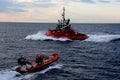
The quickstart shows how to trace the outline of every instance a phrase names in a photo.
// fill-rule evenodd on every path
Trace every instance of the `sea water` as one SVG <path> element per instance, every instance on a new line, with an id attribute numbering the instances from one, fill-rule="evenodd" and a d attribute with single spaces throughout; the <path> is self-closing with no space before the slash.
<path id="1" fill-rule="evenodd" d="M 59 38 L 60 39 L 44 36 L 45 32 L 47 32 L 48 28 L 53 29 L 56 27 L 56 23 L 0 23 L 0 80 L 119 80 L 120 78 L 120 24 L 80 24 L 76 23 L 70 25 L 78 32 L 86 34 L 90 37 L 89 38 L 83 41 L 75 40 L 75 41 L 67 39 Z M 22 54 L 23 55 L 29 60 L 31 60 L 35 59 L 35 55 L 38 54 L 48 55 L 54 53 L 58 53 L 60 57 L 55 63 L 42 71 L 40 71 L 33 73 L 25 74 L 23 75 L 13 70 L 18 65 L 17 62 L 18 56 L 19 58 Z"/>

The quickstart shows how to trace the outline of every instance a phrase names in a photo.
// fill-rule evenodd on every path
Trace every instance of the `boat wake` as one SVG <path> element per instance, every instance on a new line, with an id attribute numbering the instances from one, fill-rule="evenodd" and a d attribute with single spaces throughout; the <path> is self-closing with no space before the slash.
<path id="1" fill-rule="evenodd" d="M 23 75 L 17 72 L 12 70 L 13 69 L 8 69 L 0 71 L 0 80 L 33 80 L 40 74 L 44 74 L 48 71 L 52 70 L 53 69 L 61 69 L 63 65 L 61 64 L 57 64 L 55 65 L 49 66 L 49 67 L 41 71 L 33 73 Z"/>
<path id="2" fill-rule="evenodd" d="M 116 41 L 120 40 L 120 34 L 88 34 L 89 38 L 84 41 L 98 42 L 107 42 Z"/>
<path id="3" fill-rule="evenodd" d="M 27 40 L 46 40 L 44 41 L 48 40 L 59 41 L 72 41 L 70 39 L 66 38 L 56 38 L 48 36 L 45 35 L 45 32 L 39 31 L 38 33 L 30 35 L 28 35 L 24 38 Z"/>
<path id="4" fill-rule="evenodd" d="M 120 34 L 86 34 L 90 37 L 87 39 L 83 41 L 97 42 L 106 42 L 115 41 L 119 41 L 120 39 Z M 72 41 L 72 40 L 65 38 L 56 38 L 44 35 L 45 33 L 46 32 L 39 31 L 38 33 L 30 35 L 28 35 L 24 38 L 27 40 L 41 40 L 45 41 L 49 40 L 58 41 Z"/>

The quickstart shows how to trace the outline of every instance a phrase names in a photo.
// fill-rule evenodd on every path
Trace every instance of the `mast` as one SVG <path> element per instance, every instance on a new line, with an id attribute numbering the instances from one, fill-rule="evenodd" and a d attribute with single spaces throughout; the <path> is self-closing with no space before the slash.
<path id="1" fill-rule="evenodd" d="M 63 7 L 63 11 L 62 16 L 64 22 L 65 20 L 65 7 Z"/>

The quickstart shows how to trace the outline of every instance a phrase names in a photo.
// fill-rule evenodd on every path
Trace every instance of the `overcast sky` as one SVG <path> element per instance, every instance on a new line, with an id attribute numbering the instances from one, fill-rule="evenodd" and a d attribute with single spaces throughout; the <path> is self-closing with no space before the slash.
<path id="1" fill-rule="evenodd" d="M 120 23 L 120 0 L 0 0 L 0 22 L 51 22 L 57 22 L 57 20 L 61 18 L 62 8 L 65 7 L 66 9 L 66 18 L 70 18 L 72 23 Z"/>

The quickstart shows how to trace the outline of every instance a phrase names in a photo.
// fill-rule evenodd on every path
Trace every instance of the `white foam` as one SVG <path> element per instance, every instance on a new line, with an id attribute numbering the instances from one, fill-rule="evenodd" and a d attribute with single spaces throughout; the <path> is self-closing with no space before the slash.
<path id="1" fill-rule="evenodd" d="M 4 71 L 0 71 L 0 80 L 12 80 L 12 78 L 13 78 L 18 74 L 20 74 L 18 72 L 10 70 L 2 70 Z"/>
<path id="2" fill-rule="evenodd" d="M 55 38 L 50 36 L 46 36 L 45 33 L 46 32 L 40 31 L 39 32 L 35 34 L 29 35 L 26 36 L 25 39 L 30 40 L 48 40 L 61 41 L 70 41 L 70 39 L 66 38 Z"/>
<path id="3" fill-rule="evenodd" d="M 48 67 L 48 68 L 40 72 L 41 73 L 43 74 L 50 70 L 58 68 L 56 69 L 59 69 L 63 67 L 63 65 L 61 64 L 56 64 L 56 65 Z"/>
<path id="4" fill-rule="evenodd" d="M 40 74 L 44 74 L 48 71 L 52 69 L 58 68 L 57 69 L 63 68 L 61 67 L 64 65 L 60 64 L 55 64 L 57 65 L 50 66 L 47 68 L 41 71 L 33 73 L 30 73 L 25 75 L 20 75 L 20 73 L 19 73 L 15 71 L 10 70 L 12 69 L 8 69 L 0 71 L 0 80 L 33 80 Z M 18 75 L 19 75 L 21 76 L 15 76 Z"/>
<path id="5" fill-rule="evenodd" d="M 61 64 L 55 64 L 57 65 L 50 66 L 47 68 L 43 70 L 38 72 L 32 73 L 25 75 L 23 75 L 18 78 L 14 78 L 13 80 L 21 80 L 22 79 L 33 80 L 40 74 L 44 74 L 48 71 L 52 70 L 53 69 L 57 69 L 55 68 L 59 69 L 62 68 L 63 65 Z"/>
<path id="6" fill-rule="evenodd" d="M 108 42 L 112 40 L 120 38 L 120 34 L 88 34 L 89 38 L 84 41 L 98 42 Z"/>

